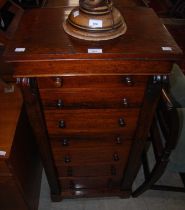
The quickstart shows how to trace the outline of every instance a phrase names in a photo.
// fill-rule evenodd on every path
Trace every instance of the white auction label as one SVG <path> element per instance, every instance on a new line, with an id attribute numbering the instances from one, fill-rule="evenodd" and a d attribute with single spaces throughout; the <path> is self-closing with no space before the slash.
<path id="1" fill-rule="evenodd" d="M 4 151 L 0 151 L 0 156 L 5 156 L 6 154 L 6 152 Z"/>
<path id="2" fill-rule="evenodd" d="M 95 28 L 97 27 L 102 28 L 103 22 L 104 21 L 100 20 L 90 19 L 89 22 L 89 26 Z"/>
<path id="3" fill-rule="evenodd" d="M 15 52 L 24 52 L 26 49 L 27 48 L 15 48 Z"/>
<path id="4" fill-rule="evenodd" d="M 162 47 L 162 50 L 165 51 L 172 51 L 172 48 L 170 47 Z"/>
<path id="5" fill-rule="evenodd" d="M 79 11 L 78 10 L 74 12 L 73 15 L 75 17 L 79 16 Z"/>
<path id="6" fill-rule="evenodd" d="M 88 49 L 88 53 L 102 53 L 103 52 L 102 49 Z"/>

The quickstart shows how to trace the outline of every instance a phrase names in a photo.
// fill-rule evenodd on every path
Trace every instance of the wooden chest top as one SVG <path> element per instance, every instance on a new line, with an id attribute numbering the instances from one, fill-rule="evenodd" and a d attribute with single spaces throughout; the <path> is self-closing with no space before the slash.
<path id="1" fill-rule="evenodd" d="M 24 15 L 17 31 L 13 39 L 7 48 L 5 54 L 7 60 L 13 62 L 13 61 L 50 60 L 57 59 L 61 60 L 72 59 L 139 59 L 148 60 L 146 59 L 165 60 L 178 59 L 181 54 L 181 51 L 175 42 L 152 9 L 135 7 L 129 8 L 119 7 L 119 8 L 125 19 L 128 28 L 127 33 L 116 39 L 108 41 L 94 42 L 79 40 L 71 37 L 64 32 L 62 24 L 64 20 L 71 11 L 72 7 L 62 7 L 64 8 L 46 9 L 38 9 L 26 11 Z M 88 49 L 95 49 L 102 49 L 102 53 L 96 54 L 88 53 Z M 20 47 L 25 49 L 23 51 L 19 52 Z"/>
<path id="2" fill-rule="evenodd" d="M 14 76 L 19 77 L 37 77 L 56 76 L 61 75 L 65 76 L 78 75 L 111 75 L 136 74 L 140 75 L 167 74 L 170 72 L 173 62 L 182 58 L 182 51 L 178 46 L 152 9 L 139 7 L 134 7 L 126 8 L 119 5 L 119 9 L 124 16 L 128 29 L 125 34 L 113 40 L 96 42 L 79 40 L 68 35 L 64 32 L 62 25 L 64 20 L 71 11 L 73 7 L 50 8 L 26 11 L 14 37 L 7 47 L 4 55 L 7 62 L 13 63 L 14 67 Z M 95 49 L 102 50 L 102 53 L 89 53 L 88 49 Z"/>

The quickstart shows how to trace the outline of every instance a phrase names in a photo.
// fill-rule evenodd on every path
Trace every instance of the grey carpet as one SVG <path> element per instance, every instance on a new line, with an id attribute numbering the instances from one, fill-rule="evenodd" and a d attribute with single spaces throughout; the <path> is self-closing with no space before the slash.
<path id="1" fill-rule="evenodd" d="M 40 199 L 39 210 L 185 210 L 185 193 L 171 192 L 166 192 L 149 190 L 137 198 L 121 199 L 116 197 L 102 198 L 89 198 L 69 199 L 65 199 L 61 202 L 50 202 L 49 189 L 48 184 L 44 173 L 43 175 Z M 171 174 L 165 174 L 160 181 L 160 183 L 167 183 L 177 185 L 181 185 L 181 181 L 177 175 L 169 173 Z M 133 186 L 137 186 L 142 180 L 142 172 L 141 170 Z"/>

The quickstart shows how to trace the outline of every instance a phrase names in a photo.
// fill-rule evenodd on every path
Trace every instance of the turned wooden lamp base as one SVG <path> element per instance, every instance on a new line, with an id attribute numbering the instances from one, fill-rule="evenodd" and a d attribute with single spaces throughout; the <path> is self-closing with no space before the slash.
<path id="1" fill-rule="evenodd" d="M 126 32 L 127 28 L 125 21 L 118 9 L 115 8 L 111 0 L 107 1 L 103 0 L 81 0 L 80 2 L 80 6 L 73 9 L 66 20 L 64 21 L 63 26 L 65 32 L 70 35 L 79 39 L 94 41 L 108 40 L 116 38 L 122 35 Z"/>
<path id="2" fill-rule="evenodd" d="M 108 31 L 100 32 L 94 32 L 88 31 L 78 30 L 70 25 L 69 23 L 65 21 L 63 24 L 63 27 L 66 33 L 70 35 L 79 39 L 81 39 L 91 41 L 95 41 L 108 40 L 116 38 L 122 35 L 126 32 L 127 28 L 125 24 L 125 27 L 124 25 L 119 28 Z"/>

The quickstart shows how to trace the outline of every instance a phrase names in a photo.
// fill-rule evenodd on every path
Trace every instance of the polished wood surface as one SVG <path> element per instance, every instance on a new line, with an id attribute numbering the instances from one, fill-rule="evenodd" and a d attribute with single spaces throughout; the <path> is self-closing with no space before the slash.
<path id="1" fill-rule="evenodd" d="M 14 38 L 7 48 L 5 54 L 5 58 L 14 68 L 14 74 L 21 88 L 29 117 L 30 122 L 37 138 L 37 142 L 50 187 L 52 200 L 57 201 L 67 197 L 112 196 L 128 197 L 131 193 L 133 181 L 139 169 L 141 161 L 141 156 L 163 84 L 167 82 L 167 76 L 171 69 L 173 62 L 181 59 L 182 55 L 180 49 L 152 10 L 147 8 L 129 7 L 125 9 L 122 4 L 119 8 L 127 22 L 128 30 L 126 34 L 114 40 L 105 42 L 91 42 L 74 39 L 63 32 L 62 23 L 73 7 L 50 8 L 27 11 Z M 102 53 L 88 53 L 88 49 L 102 49 Z M 23 48 L 23 52 L 16 52 L 15 48 Z"/>
<path id="2" fill-rule="evenodd" d="M 57 162 L 59 162 L 63 165 L 71 165 L 76 164 L 80 165 L 80 163 L 88 164 L 103 163 L 107 162 L 109 163 L 113 163 L 117 162 L 118 163 L 122 161 L 124 162 L 128 155 L 127 155 L 130 149 L 132 142 L 133 141 L 124 141 L 121 145 L 117 146 L 117 145 L 106 146 L 106 150 L 101 146 L 97 145 L 93 147 L 88 147 L 88 142 L 86 143 L 86 147 L 74 147 L 76 146 L 67 147 L 57 146 L 52 141 L 52 150 L 54 154 L 54 156 Z M 65 155 L 70 156 L 70 161 L 65 161 Z M 113 155 L 117 154 L 118 152 L 118 158 L 117 158 Z M 74 157 L 78 156 L 78 158 Z"/>
<path id="3" fill-rule="evenodd" d="M 13 141 L 13 137 L 15 134 L 16 128 L 15 124 L 16 125 L 19 119 L 20 111 L 23 103 L 22 98 L 20 91 L 16 86 L 15 88 L 14 86 L 15 92 L 11 93 L 4 93 L 5 84 L 4 86 L 1 82 L 0 85 L 0 95 L 1 101 L 0 106 L 1 116 L 4 116 L 0 118 L 0 149 L 4 151 L 6 151 L 6 157 L 8 157 L 9 156 Z M 1 156 L 0 156 L 1 159 L 3 157 Z"/>
<path id="4" fill-rule="evenodd" d="M 112 77 L 106 76 L 86 76 L 70 77 L 44 78 L 39 78 L 38 83 L 40 90 L 40 94 L 44 108 L 45 110 L 50 109 L 54 109 L 58 108 L 58 110 L 78 108 L 126 108 L 142 106 L 141 105 L 144 96 L 144 92 L 146 85 L 147 77 L 134 76 L 110 76 Z M 138 97 L 134 97 L 136 93 Z M 107 88 L 110 90 L 107 93 Z M 52 94 L 54 90 L 55 94 Z M 89 94 L 91 97 L 89 98 Z"/>
<path id="5" fill-rule="evenodd" d="M 155 14 L 152 9 L 146 8 L 129 8 L 119 7 L 120 11 L 123 13 L 128 29 L 127 33 L 118 38 L 111 41 L 97 42 L 82 41 L 73 38 L 67 35 L 62 28 L 62 24 L 66 16 L 73 9 L 68 7 L 66 8 L 48 9 L 37 9 L 29 11 L 26 11 L 13 40 L 7 48 L 5 54 L 7 60 L 12 62 L 15 61 L 20 61 L 29 64 L 33 60 L 38 60 L 42 61 L 36 64 L 42 66 L 48 61 L 47 66 L 51 65 L 49 70 L 45 70 L 47 74 L 55 74 L 55 69 L 53 69 L 53 64 L 48 63 L 53 59 L 57 59 L 55 66 L 63 60 L 64 71 L 68 70 L 64 67 L 69 64 L 74 69 L 74 74 L 79 64 L 82 68 L 87 63 L 82 60 L 87 59 L 89 63 L 93 59 L 98 59 L 97 66 L 101 59 L 134 59 L 138 58 L 144 60 L 149 59 L 161 60 L 178 59 L 181 55 L 181 51 L 176 44 Z M 99 48 L 104 52 L 99 54 L 88 53 L 88 49 L 92 48 Z M 36 67 L 33 62 L 30 74 L 37 75 L 36 70 L 33 71 Z M 15 48 L 25 48 L 25 52 L 15 52 Z M 71 63 L 71 59 L 79 59 L 78 64 Z M 162 47 L 172 47 L 169 51 L 162 50 Z M 119 65 L 119 61 L 118 64 L 114 63 L 116 67 Z M 136 71 L 139 73 L 140 68 Z M 28 71 L 26 68 L 24 71 Z M 150 71 L 148 68 L 148 74 Z"/>
<path id="6" fill-rule="evenodd" d="M 106 87 L 113 88 L 121 88 L 125 87 L 131 90 L 135 87 L 136 88 L 140 88 L 144 87 L 147 81 L 147 76 L 131 75 L 120 75 L 122 76 L 116 75 L 112 75 L 111 77 L 105 74 L 103 77 L 100 75 L 89 76 L 85 75 L 81 76 L 70 76 L 64 77 L 60 76 L 54 77 L 44 77 L 40 78 L 40 77 L 37 79 L 39 88 L 42 92 L 42 89 L 58 88 L 59 90 L 57 91 L 67 88 L 67 90 L 69 90 L 75 88 L 75 89 L 82 88 L 108 88 Z"/>
<path id="7" fill-rule="evenodd" d="M 76 107 L 81 108 L 121 108 L 136 107 L 141 106 L 142 100 L 144 96 L 144 87 L 139 88 L 132 88 L 132 91 L 129 91 L 129 89 L 119 89 L 115 88 L 113 89 L 109 89 L 109 93 L 107 95 L 106 89 L 85 89 L 87 88 L 81 89 L 69 90 L 61 91 L 49 89 L 40 92 L 43 103 L 44 109 L 72 109 Z M 137 98 L 134 97 L 137 92 Z M 53 95 L 53 91 L 55 91 L 55 95 Z M 91 98 L 88 98 L 89 95 L 91 95 Z"/>
<path id="8" fill-rule="evenodd" d="M 0 87 L 0 116 L 1 114 L 0 123 L 0 151 L 1 149 L 0 158 L 0 203 L 1 209 L 6 210 L 12 209 L 19 210 L 34 210 L 38 209 L 38 205 L 40 189 L 42 167 L 41 166 L 40 158 L 39 158 L 34 135 L 30 127 L 23 103 L 22 97 L 19 89 L 16 85 L 13 92 L 5 93 L 5 89 L 10 86 L 1 82 Z"/>
<path id="9" fill-rule="evenodd" d="M 139 109 L 123 110 L 115 110 L 107 109 L 105 110 L 100 109 L 96 110 L 77 110 L 67 111 L 60 113 L 60 111 L 45 111 L 45 117 L 47 124 L 48 130 L 51 135 L 54 134 L 63 134 L 84 133 L 90 132 L 94 133 L 113 132 L 113 131 L 118 132 L 124 132 L 125 135 L 128 136 L 132 134 L 136 126 L 137 120 L 139 113 Z M 64 127 L 60 127 L 60 121 L 63 120 L 64 122 Z M 121 119 L 124 121 L 124 125 L 121 125 L 120 120 Z"/>
<path id="10" fill-rule="evenodd" d="M 107 164 L 93 164 L 86 166 L 79 165 L 65 166 L 58 164 L 56 164 L 58 175 L 60 177 L 72 177 L 70 178 L 79 177 L 95 177 L 112 176 L 117 176 L 122 177 L 122 171 L 119 169 L 124 167 L 124 163 L 126 166 L 126 161 L 125 159 L 125 164 L 123 161 L 121 163 Z"/>

